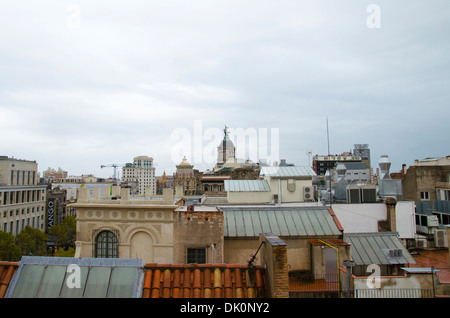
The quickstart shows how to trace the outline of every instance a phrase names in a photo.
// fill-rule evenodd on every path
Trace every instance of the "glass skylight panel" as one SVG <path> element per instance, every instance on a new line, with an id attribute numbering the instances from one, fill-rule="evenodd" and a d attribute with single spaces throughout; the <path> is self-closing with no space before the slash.
<path id="1" fill-rule="evenodd" d="M 83 297 L 84 291 L 89 270 L 90 269 L 86 266 L 79 267 L 80 271 L 80 277 L 79 281 L 75 281 L 79 278 L 77 277 L 75 272 L 67 272 L 64 283 L 62 287 L 60 297 L 63 298 L 79 298 Z M 77 283 L 79 283 L 79 287 L 78 288 Z"/>
<path id="2" fill-rule="evenodd" d="M 139 284 L 142 274 L 142 260 L 138 259 L 96 258 L 69 258 L 47 257 L 34 257 L 24 256 L 20 262 L 16 278 L 12 281 L 6 297 L 21 298 L 100 298 L 113 297 L 126 298 L 139 297 Z"/>
<path id="3" fill-rule="evenodd" d="M 107 294 L 108 288 L 111 272 L 111 267 L 92 267 L 89 272 L 84 294 L 84 297 L 91 298 L 105 298 Z"/>
<path id="4" fill-rule="evenodd" d="M 20 276 L 15 287 L 12 297 L 17 298 L 30 298 L 35 297 L 39 288 L 41 280 L 45 267 L 44 265 L 24 265 L 21 271 Z"/>
<path id="5" fill-rule="evenodd" d="M 132 267 L 117 267 L 112 270 L 107 297 L 110 298 L 131 298 L 133 295 L 134 285 L 137 273 L 137 269 Z"/>
<path id="6" fill-rule="evenodd" d="M 60 292 L 62 287 L 64 283 L 64 279 L 66 274 L 66 266 L 47 266 L 44 271 L 42 276 L 42 280 L 41 280 L 39 289 L 36 297 L 41 298 L 54 298 L 59 297 Z"/>

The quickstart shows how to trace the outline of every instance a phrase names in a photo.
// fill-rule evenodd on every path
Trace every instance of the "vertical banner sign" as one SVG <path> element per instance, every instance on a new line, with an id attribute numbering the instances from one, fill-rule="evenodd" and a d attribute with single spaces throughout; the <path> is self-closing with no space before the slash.
<path id="1" fill-rule="evenodd" d="M 53 226 L 54 225 L 55 199 L 53 198 L 49 198 L 48 201 L 48 211 L 47 224 L 47 228 L 49 228 Z"/>

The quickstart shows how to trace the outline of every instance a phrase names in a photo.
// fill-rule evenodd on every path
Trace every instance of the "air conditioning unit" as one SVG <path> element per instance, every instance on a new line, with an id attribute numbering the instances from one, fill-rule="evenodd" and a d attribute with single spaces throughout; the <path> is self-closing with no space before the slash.
<path id="1" fill-rule="evenodd" d="M 419 238 L 421 239 L 416 239 L 416 247 L 419 248 L 426 248 L 427 246 L 427 239 L 425 238 Z"/>
<path id="2" fill-rule="evenodd" d="M 347 187 L 347 203 L 361 203 L 361 199 L 360 190 L 359 188 Z"/>
<path id="3" fill-rule="evenodd" d="M 278 203 L 278 194 L 274 194 L 273 197 L 273 201 L 274 203 Z"/>
<path id="4" fill-rule="evenodd" d="M 448 247 L 448 240 L 446 230 L 435 230 L 434 233 L 434 239 L 435 247 Z"/>
<path id="5" fill-rule="evenodd" d="M 430 227 L 438 227 L 439 225 L 439 221 L 437 216 L 435 215 L 430 215 L 428 216 L 427 217 L 427 226 Z"/>
<path id="6" fill-rule="evenodd" d="M 402 250 L 400 249 L 390 249 L 389 252 L 389 256 L 392 257 L 401 257 L 402 255 Z"/>
<path id="7" fill-rule="evenodd" d="M 304 201 L 313 201 L 314 199 L 314 188 L 312 187 L 306 186 L 308 187 L 304 187 L 303 192 L 303 197 Z"/>

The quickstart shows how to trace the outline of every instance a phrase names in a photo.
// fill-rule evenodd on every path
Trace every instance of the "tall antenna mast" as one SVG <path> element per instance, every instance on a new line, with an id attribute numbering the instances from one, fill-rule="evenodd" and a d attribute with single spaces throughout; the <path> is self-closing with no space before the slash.
<path id="1" fill-rule="evenodd" d="M 332 203 L 333 199 L 332 196 L 331 181 L 332 179 L 331 168 L 328 170 L 329 174 L 329 192 L 330 206 L 332 209 Z M 330 148 L 329 135 L 328 120 L 328 116 L 326 116 L 327 132 L 327 136 L 328 154 L 328 158 L 330 161 Z"/>
<path id="2" fill-rule="evenodd" d="M 326 116 L 327 133 L 327 137 L 328 153 L 328 157 L 330 157 L 330 148 L 329 139 L 329 135 L 328 120 L 328 116 Z"/>

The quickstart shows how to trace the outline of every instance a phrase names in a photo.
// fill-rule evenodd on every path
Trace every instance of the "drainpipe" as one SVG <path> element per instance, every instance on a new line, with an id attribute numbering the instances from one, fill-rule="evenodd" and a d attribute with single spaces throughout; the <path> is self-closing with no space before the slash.
<path id="1" fill-rule="evenodd" d="M 280 207 L 281 203 L 281 179 L 278 179 L 278 204 Z"/>
<path id="2" fill-rule="evenodd" d="M 337 267 L 338 283 L 338 288 L 340 284 L 340 272 L 339 268 L 340 268 L 339 256 L 339 252 L 338 248 L 335 247 L 328 243 L 324 241 L 319 239 L 318 241 L 326 245 L 331 248 L 335 249 L 337 253 Z M 338 289 L 339 294 L 340 293 L 340 289 Z"/>
<path id="3" fill-rule="evenodd" d="M 431 276 L 432 280 L 433 292 L 433 298 L 436 298 L 435 290 L 434 277 L 434 267 L 431 267 Z"/>
<path id="4" fill-rule="evenodd" d="M 351 298 L 351 283 L 352 267 L 355 266 L 355 262 L 350 260 L 348 260 L 343 262 L 344 266 L 346 266 L 347 270 L 347 298 Z"/>
<path id="5" fill-rule="evenodd" d="M 212 243 L 211 246 L 211 264 L 214 264 L 214 245 L 216 244 Z"/>

